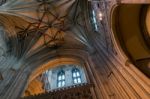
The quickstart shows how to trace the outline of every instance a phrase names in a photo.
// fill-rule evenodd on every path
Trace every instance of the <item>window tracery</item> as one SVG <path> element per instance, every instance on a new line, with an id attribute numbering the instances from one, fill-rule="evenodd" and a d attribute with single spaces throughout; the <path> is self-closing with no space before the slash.
<path id="1" fill-rule="evenodd" d="M 72 74 L 73 82 L 74 84 L 78 84 L 82 82 L 81 79 L 81 75 L 79 69 L 75 68 L 72 70 Z"/>
<path id="2" fill-rule="evenodd" d="M 57 80 L 57 87 L 61 87 L 65 86 L 65 73 L 62 69 L 59 73 L 58 71 Z"/>
<path id="3" fill-rule="evenodd" d="M 48 93 L 51 89 L 52 90 L 59 88 L 77 85 L 84 83 L 87 83 L 85 74 L 83 68 L 75 65 L 61 65 L 63 66 L 59 66 L 59 67 L 47 70 L 46 72 L 42 74 L 44 76 L 42 76 L 43 78 L 42 83 L 43 81 L 45 88 L 44 86 L 44 90 L 48 91 Z"/>

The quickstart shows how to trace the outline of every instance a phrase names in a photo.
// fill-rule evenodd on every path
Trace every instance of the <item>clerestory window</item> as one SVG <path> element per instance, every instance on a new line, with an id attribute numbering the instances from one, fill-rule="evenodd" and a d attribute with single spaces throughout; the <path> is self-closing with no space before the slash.
<path id="1" fill-rule="evenodd" d="M 59 73 L 58 71 L 57 78 L 57 87 L 61 87 L 65 86 L 65 73 L 62 69 Z"/>
<path id="2" fill-rule="evenodd" d="M 73 82 L 74 84 L 78 84 L 82 82 L 81 79 L 81 75 L 79 69 L 75 68 L 72 70 L 72 74 Z"/>

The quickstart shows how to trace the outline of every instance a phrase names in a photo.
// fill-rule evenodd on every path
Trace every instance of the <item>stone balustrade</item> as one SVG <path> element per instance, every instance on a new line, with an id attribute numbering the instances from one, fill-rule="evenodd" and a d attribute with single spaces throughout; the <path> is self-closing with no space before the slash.
<path id="1" fill-rule="evenodd" d="M 93 99 L 93 94 L 92 96 L 91 88 L 93 88 L 93 84 L 83 83 L 82 84 L 78 84 L 78 85 L 71 86 L 60 88 L 53 90 L 52 90 L 48 92 L 36 95 L 24 97 L 20 99 Z"/>

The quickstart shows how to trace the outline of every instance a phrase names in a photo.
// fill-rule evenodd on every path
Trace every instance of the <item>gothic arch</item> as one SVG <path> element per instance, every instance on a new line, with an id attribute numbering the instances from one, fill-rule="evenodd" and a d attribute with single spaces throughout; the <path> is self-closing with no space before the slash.
<path id="1" fill-rule="evenodd" d="M 68 50 L 70 49 L 66 50 L 66 54 L 64 49 L 64 51 L 61 51 L 63 50 L 58 51 L 59 55 L 58 54 L 54 57 L 51 59 L 46 63 L 42 65 L 40 65 L 37 67 L 31 69 L 31 68 L 26 67 L 29 69 L 30 69 L 29 78 L 27 80 L 26 87 L 22 90 L 25 90 L 31 81 L 34 80 L 34 79 L 45 71 L 49 69 L 54 68 L 61 65 L 72 64 L 76 65 L 81 66 L 83 67 L 84 71 L 87 81 L 87 82 L 91 83 L 93 82 L 90 78 L 91 73 L 90 71 L 92 70 L 89 70 L 89 65 L 93 64 L 90 61 L 90 57 L 89 55 L 86 51 L 73 49 Z M 24 92 L 25 91 L 22 91 L 22 95 Z M 72 53 L 75 51 L 76 51 L 76 53 Z"/>
<path id="2" fill-rule="evenodd" d="M 113 9 L 112 14 L 111 24 L 113 33 L 114 34 L 114 38 L 116 39 L 118 47 L 120 48 L 121 53 L 135 65 L 139 69 L 148 76 L 150 77 L 149 73 L 150 69 L 148 67 L 148 61 L 150 57 L 150 52 L 149 48 L 145 42 L 145 40 L 143 36 L 143 30 L 142 26 L 146 24 L 142 24 L 141 21 L 143 18 L 143 13 L 142 15 L 143 10 L 140 10 L 144 7 L 148 5 L 136 4 L 121 4 L 119 5 Z M 144 19 L 145 21 L 145 18 Z M 139 50 L 136 50 L 137 49 Z M 144 66 L 145 65 L 147 66 Z"/>
<path id="3" fill-rule="evenodd" d="M 34 71 L 33 69 L 33 72 L 31 74 L 30 80 L 34 79 L 35 77 L 48 69 L 56 67 L 60 65 L 71 64 L 82 66 L 86 65 L 83 63 L 87 60 L 84 60 L 78 57 L 73 57 L 63 56 L 59 56 L 57 57 L 56 55 L 56 57 L 52 59 L 47 63 L 43 65 L 38 66 Z"/>

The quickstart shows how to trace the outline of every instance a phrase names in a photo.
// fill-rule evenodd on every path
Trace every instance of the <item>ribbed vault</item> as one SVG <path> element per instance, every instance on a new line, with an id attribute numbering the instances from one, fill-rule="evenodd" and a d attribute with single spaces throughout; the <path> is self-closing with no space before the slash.
<path id="1" fill-rule="evenodd" d="M 84 64 L 86 72 L 89 77 L 89 82 L 95 84 L 92 89 L 92 93 L 96 99 L 108 99 L 112 98 L 117 99 L 149 99 L 150 89 L 149 78 L 144 75 L 136 66 L 139 65 L 133 63 L 150 56 L 149 49 L 141 35 L 141 28 L 139 22 L 139 16 L 141 5 L 129 6 L 132 3 L 150 3 L 150 0 L 99 0 L 76 0 L 1 0 L 0 3 L 0 99 L 19 99 L 22 95 L 29 82 L 47 69 L 57 65 L 58 64 L 71 63 L 76 64 L 80 63 Z M 98 31 L 94 31 L 92 24 L 91 13 L 93 9 L 97 12 L 97 21 Z M 98 19 L 99 12 L 101 12 L 102 18 Z M 139 50 L 137 50 L 133 47 L 137 45 Z M 33 82 L 38 85 L 39 85 L 39 82 Z M 149 64 L 149 59 L 145 61 Z M 128 21 L 132 22 L 130 25 Z M 130 55 L 126 54 L 127 51 Z M 132 59 L 135 61 L 130 61 Z M 142 66 L 140 63 L 139 66 Z"/>
<path id="2" fill-rule="evenodd" d="M 36 60 L 37 55 L 38 57 L 37 61 L 41 56 L 42 56 L 46 55 L 48 51 L 57 50 L 55 49 L 62 48 L 76 48 L 89 50 L 87 49 L 90 48 L 89 38 L 88 40 L 86 33 L 87 31 L 84 24 L 84 17 L 82 16 L 82 12 L 81 1 L 77 0 L 32 0 L 28 1 L 24 0 L 11 0 L 4 2 L 0 7 L 0 14 L 1 29 L 7 33 L 2 33 L 6 36 L 7 40 L 2 40 L 5 42 L 10 42 L 8 47 L 6 43 L 5 46 L 7 46 L 7 50 L 9 50 L 9 55 L 15 57 L 18 62 L 19 59 L 19 62 L 32 60 L 32 59 Z M 15 65 L 15 69 L 19 68 L 19 67 Z"/>
<path id="3" fill-rule="evenodd" d="M 78 53 L 78 50 L 85 50 L 83 51 L 91 50 L 90 40 L 87 35 L 88 30 L 86 29 L 85 22 L 85 18 L 83 14 L 83 8 L 80 4 L 84 3 L 80 0 L 7 0 L 0 2 L 0 57 L 0 73 L 1 79 L 3 79 L 0 83 L 0 94 L 3 94 L 5 89 L 5 92 L 10 92 L 10 90 L 6 88 L 8 84 L 9 85 L 14 81 L 13 77 L 17 77 L 16 75 L 21 78 L 25 74 L 26 75 L 30 75 L 36 68 L 41 66 L 49 62 L 53 58 L 60 56 L 60 53 L 64 53 L 62 56 L 67 56 L 75 51 Z M 24 80 L 29 80 L 29 76 L 24 76 Z M 70 49 L 74 50 L 66 53 L 64 52 Z M 2 95 L 4 97 L 10 97 L 14 94 L 10 94 L 10 96 Z M 20 89 L 24 90 L 25 86 Z M 80 51 L 79 54 L 84 55 Z M 23 75 L 19 73 L 24 73 Z M 15 95 L 18 96 L 19 93 Z"/>

